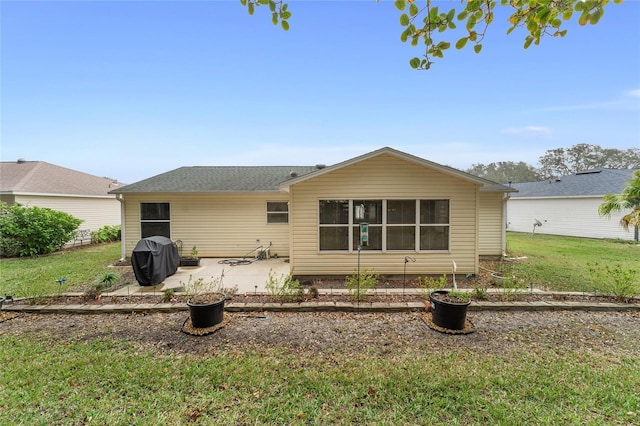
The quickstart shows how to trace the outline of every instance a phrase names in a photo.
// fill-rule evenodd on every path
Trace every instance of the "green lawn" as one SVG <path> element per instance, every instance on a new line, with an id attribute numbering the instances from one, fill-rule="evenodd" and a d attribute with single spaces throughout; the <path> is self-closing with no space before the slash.
<path id="1" fill-rule="evenodd" d="M 640 419 L 640 359 L 631 356 L 614 358 L 606 354 L 563 351 L 559 353 L 549 349 L 505 355 L 490 355 L 451 351 L 417 356 L 404 354 L 388 357 L 363 353 L 309 356 L 272 349 L 256 352 L 231 353 L 222 351 L 210 356 L 161 355 L 135 349 L 123 342 L 94 338 L 81 342 L 53 343 L 25 336 L 19 337 L 0 337 L 0 424 L 48 425 L 53 424 L 139 425 L 218 424 L 378 424 L 382 425 L 441 424 L 565 425 L 636 424 Z"/>
<path id="2" fill-rule="evenodd" d="M 602 292 L 606 291 L 601 282 L 595 280 L 589 270 L 589 265 L 609 265 L 620 264 L 624 270 L 638 270 L 635 282 L 635 294 L 640 294 L 640 246 L 628 242 L 562 237 L 538 234 L 532 239 L 530 234 L 507 233 L 508 252 L 512 256 L 526 256 L 527 260 L 519 261 L 512 270 L 517 276 L 539 288 L 592 292 L 596 290 Z M 120 257 L 120 242 L 89 247 L 85 249 L 59 252 L 49 255 L 32 258 L 0 259 L 0 295 L 10 294 L 15 297 L 36 296 L 64 291 L 71 291 L 93 281 Z M 55 281 L 61 278 L 66 278 L 66 283 L 62 287 Z"/>
<path id="3" fill-rule="evenodd" d="M 48 425 L 53 424 L 139 425 L 224 424 L 344 424 L 416 425 L 439 424 L 566 425 L 640 424 L 640 358 L 624 351 L 580 351 L 548 347 L 504 353 L 497 350 L 490 353 L 444 350 L 434 353 L 426 349 L 418 355 L 400 352 L 385 356 L 373 353 L 299 353 L 278 349 L 239 351 L 225 349 L 206 356 L 163 354 L 104 334 L 61 340 L 40 334 L 2 335 L 0 322 L 0 424 Z M 542 283 L 552 283 L 578 289 L 586 278 L 583 269 L 590 262 L 621 261 L 629 268 L 635 265 L 640 248 L 628 244 L 591 240 L 508 234 L 510 253 L 529 257 L 517 267 L 519 275 L 527 274 Z M 120 243 L 29 259 L 3 259 L 0 294 L 37 286 L 53 291 L 58 290 L 57 278 L 67 277 L 67 290 L 92 281 L 120 256 Z M 481 332 L 464 338 L 482 338 Z"/>
<path id="4" fill-rule="evenodd" d="M 528 259 L 517 262 L 513 269 L 516 276 L 534 284 L 538 288 L 547 288 L 555 290 L 592 292 L 597 290 L 602 292 L 606 291 L 606 286 L 591 274 L 590 267 L 598 265 L 597 267 L 620 265 L 623 270 L 637 270 L 635 281 L 635 294 L 640 294 L 640 246 L 636 243 L 628 241 L 606 240 L 566 237 L 537 234 L 532 238 L 530 234 L 518 233 L 507 233 L 507 248 L 511 257 L 526 256 Z"/>
<path id="5" fill-rule="evenodd" d="M 108 270 L 107 266 L 117 261 L 121 256 L 120 250 L 121 246 L 119 242 L 106 244 L 89 246 L 88 248 L 58 252 L 48 255 L 26 258 L 0 259 L 0 295 L 11 295 L 15 297 L 30 297 L 56 293 L 62 291 L 71 291 L 93 281 L 102 273 Z M 65 277 L 66 283 L 61 285 L 56 281 Z"/>

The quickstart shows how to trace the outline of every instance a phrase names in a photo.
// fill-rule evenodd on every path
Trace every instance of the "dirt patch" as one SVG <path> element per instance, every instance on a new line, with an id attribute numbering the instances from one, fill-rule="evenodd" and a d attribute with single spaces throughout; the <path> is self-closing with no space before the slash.
<path id="1" fill-rule="evenodd" d="M 54 305 L 84 304 L 93 305 L 118 304 L 138 304 L 143 303 L 152 304 L 163 303 L 186 304 L 186 298 L 182 295 L 175 295 L 165 296 L 160 292 L 150 294 L 122 296 L 102 296 L 98 298 L 87 296 L 55 296 L 44 298 L 15 300 L 8 303 L 19 305 L 31 304 Z M 575 294 L 533 293 L 517 293 L 509 291 L 502 293 L 489 293 L 481 297 L 472 297 L 471 301 L 507 302 L 516 301 L 521 302 L 525 301 L 534 302 L 555 301 L 593 303 L 621 303 L 640 304 L 640 298 L 635 298 L 624 300 L 608 296 L 583 295 Z M 306 293 L 298 297 L 288 298 L 286 301 L 266 294 L 249 294 L 237 294 L 226 299 L 228 303 L 275 303 L 288 302 L 292 303 L 309 302 L 354 302 L 353 298 L 346 294 L 320 294 L 315 297 Z M 421 294 L 409 294 L 383 293 L 378 295 L 368 294 L 360 301 L 367 304 L 376 302 L 389 303 L 423 302 L 426 297 Z"/>
<path id="2" fill-rule="evenodd" d="M 97 339 L 110 339 L 127 342 L 142 349 L 165 353 L 211 356 L 217 353 L 252 350 L 259 351 L 272 348 L 298 352 L 306 356 L 328 356 L 332 353 L 366 352 L 388 357 L 408 353 L 437 353 L 448 350 L 467 351 L 477 354 L 504 354 L 510 351 L 539 351 L 546 348 L 556 351 L 575 350 L 616 355 L 640 356 L 640 312 L 589 312 L 556 311 L 552 312 L 475 312 L 469 315 L 477 331 L 468 335 L 449 335 L 440 333 L 429 328 L 418 313 L 280 313 L 224 314 L 228 320 L 224 327 L 210 335 L 198 337 L 185 334 L 181 330 L 188 313 L 69 315 L 21 314 L 16 318 L 0 323 L 0 333 L 4 335 L 29 336 L 54 342 L 79 342 Z"/>

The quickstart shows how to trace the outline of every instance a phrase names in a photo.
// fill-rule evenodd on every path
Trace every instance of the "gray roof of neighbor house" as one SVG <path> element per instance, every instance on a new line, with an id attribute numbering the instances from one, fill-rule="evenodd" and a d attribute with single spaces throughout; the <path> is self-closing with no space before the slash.
<path id="1" fill-rule="evenodd" d="M 564 176 L 559 178 L 536 182 L 516 183 L 511 185 L 520 192 L 511 195 L 512 198 L 533 197 L 561 197 L 584 196 L 602 196 L 606 194 L 620 194 L 630 180 L 635 169 L 606 169 L 595 169 Z"/>
<path id="2" fill-rule="evenodd" d="M 322 166 L 199 166 L 183 167 L 151 177 L 135 183 L 113 190 L 112 193 L 139 193 L 160 192 L 164 193 L 183 192 L 199 193 L 206 192 L 278 192 L 280 184 L 289 179 L 319 170 Z"/>
<path id="3" fill-rule="evenodd" d="M 29 161 L 19 160 L 15 162 L 0 162 L 0 192 L 7 194 L 48 194 L 90 196 L 109 196 L 109 191 L 123 185 L 110 178 L 100 177 L 41 161 Z"/>

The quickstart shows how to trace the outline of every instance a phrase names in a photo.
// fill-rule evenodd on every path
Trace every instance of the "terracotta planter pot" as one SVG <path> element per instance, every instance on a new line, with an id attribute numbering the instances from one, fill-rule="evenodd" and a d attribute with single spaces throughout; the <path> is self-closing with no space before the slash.
<path id="1" fill-rule="evenodd" d="M 211 293 L 209 294 L 197 296 L 187 301 L 187 305 L 189 308 L 190 316 L 193 327 L 198 328 L 209 328 L 222 322 L 224 317 L 224 311 L 225 295 L 218 293 Z"/>
<path id="2" fill-rule="evenodd" d="M 452 330 L 461 330 L 465 328 L 465 324 L 467 311 L 470 302 L 455 303 L 437 299 L 437 294 L 447 294 L 450 292 L 446 290 L 439 290 L 431 292 L 429 298 L 433 323 L 440 327 Z"/>

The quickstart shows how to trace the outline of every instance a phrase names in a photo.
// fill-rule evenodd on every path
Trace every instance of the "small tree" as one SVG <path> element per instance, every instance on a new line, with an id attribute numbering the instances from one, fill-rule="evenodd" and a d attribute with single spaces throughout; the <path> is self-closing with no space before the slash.
<path id="1" fill-rule="evenodd" d="M 636 239 L 639 237 L 637 231 L 640 226 L 640 170 L 636 170 L 633 174 L 632 178 L 621 194 L 608 194 L 604 196 L 604 202 L 600 205 L 598 210 L 600 215 L 610 217 L 612 212 L 619 212 L 627 210 L 632 210 L 628 213 L 621 217 L 620 224 L 627 232 L 630 226 L 634 226 L 636 230 Z"/>
<path id="2" fill-rule="evenodd" d="M 61 248 L 64 244 L 72 239 L 82 220 L 67 213 L 37 206 L 26 207 L 17 203 L 9 206 L 5 203 L 0 203 L 0 254 L 5 257 L 20 256 L 31 256 L 51 253 Z"/>

